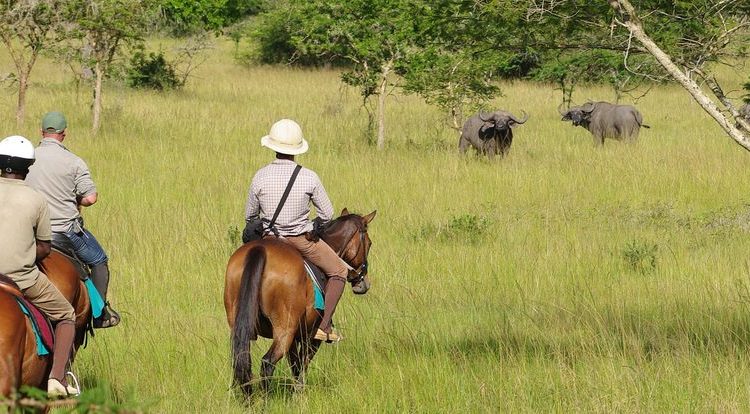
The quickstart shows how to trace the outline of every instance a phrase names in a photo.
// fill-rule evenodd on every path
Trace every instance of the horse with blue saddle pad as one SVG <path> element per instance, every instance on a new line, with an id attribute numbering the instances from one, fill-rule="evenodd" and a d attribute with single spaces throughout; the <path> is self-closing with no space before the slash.
<path id="1" fill-rule="evenodd" d="M 42 339 L 37 339 L 34 327 L 36 324 L 42 338 L 44 329 L 41 322 L 35 322 L 26 315 L 36 313 L 30 305 L 19 299 L 20 291 L 9 283 L 0 283 L 0 357 L 0 397 L 10 397 L 24 385 L 40 388 L 45 387 L 53 355 L 44 352 L 43 347 L 53 348 L 51 343 L 38 344 Z M 76 334 L 74 345 L 74 353 L 85 341 L 86 331 L 90 326 L 92 318 L 91 307 L 87 290 L 72 262 L 59 252 L 54 250 L 38 265 L 50 281 L 73 306 L 76 316 L 75 320 Z"/>
<path id="2" fill-rule="evenodd" d="M 251 379 L 250 342 L 256 340 L 258 335 L 274 339 L 271 347 L 261 360 L 261 383 L 265 389 L 277 363 L 282 357 L 287 356 L 294 376 L 299 385 L 303 384 L 305 371 L 322 342 L 314 337 L 321 320 L 322 294 L 317 294 L 314 279 L 308 276 L 307 265 L 299 251 L 281 238 L 271 237 L 247 243 L 237 249 L 230 258 L 226 271 L 224 300 L 228 323 L 232 333 L 232 356 L 235 384 L 248 396 L 251 391 Z M 375 217 L 375 211 L 366 216 L 351 214 L 345 208 L 340 217 L 326 224 L 320 236 L 339 256 L 347 265 L 350 270 L 347 278 L 354 292 L 360 294 L 366 293 L 370 286 L 368 274 L 367 259 L 371 243 L 367 230 L 369 222 Z"/>

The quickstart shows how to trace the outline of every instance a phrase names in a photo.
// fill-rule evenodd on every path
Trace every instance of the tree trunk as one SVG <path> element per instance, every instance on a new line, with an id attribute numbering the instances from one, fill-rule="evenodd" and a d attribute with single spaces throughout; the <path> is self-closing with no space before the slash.
<path id="1" fill-rule="evenodd" d="M 17 106 L 16 111 L 16 125 L 19 130 L 23 127 L 25 115 L 25 102 L 28 85 L 29 72 L 20 71 L 18 79 L 19 83 L 18 90 Z"/>
<path id="2" fill-rule="evenodd" d="M 385 105 L 387 90 L 387 78 L 391 68 L 392 62 L 388 62 L 382 69 L 381 75 L 381 79 L 379 87 L 378 106 L 378 124 L 377 147 L 380 151 L 384 148 L 385 136 Z"/>
<path id="3" fill-rule="evenodd" d="M 661 50 L 645 32 L 632 4 L 627 0 L 608 0 L 611 7 L 622 14 L 624 20 L 619 23 L 628 28 L 633 35 L 665 69 L 668 73 L 690 93 L 694 99 L 724 130 L 728 135 L 744 148 L 750 151 L 750 138 L 737 129 L 722 113 L 717 106 L 700 88 L 698 84 L 682 72 L 665 52 Z M 721 100 L 722 96 L 716 96 Z"/>
<path id="4" fill-rule="evenodd" d="M 97 62 L 94 69 L 95 75 L 94 100 L 93 105 L 93 123 L 92 130 L 94 135 L 97 134 L 100 127 L 100 121 L 102 109 L 102 82 L 103 84 L 104 71 L 100 62 Z"/>

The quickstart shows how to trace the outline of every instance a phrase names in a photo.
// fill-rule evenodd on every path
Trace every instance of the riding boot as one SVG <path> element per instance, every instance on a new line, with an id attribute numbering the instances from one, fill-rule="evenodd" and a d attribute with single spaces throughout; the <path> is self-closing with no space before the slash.
<path id="1" fill-rule="evenodd" d="M 325 293 L 325 306 L 322 320 L 318 328 L 329 335 L 333 332 L 331 328 L 332 322 L 332 317 L 336 307 L 342 295 L 346 281 L 340 277 L 330 277 L 327 282 Z"/>
<path id="2" fill-rule="evenodd" d="M 59 396 L 76 395 L 79 393 L 76 388 L 66 383 L 65 376 L 66 367 L 71 355 L 75 333 L 75 326 L 73 320 L 64 320 L 57 323 L 54 331 L 55 335 L 55 340 L 52 358 L 52 365 L 48 382 L 48 394 L 51 396 Z"/>
<path id="3" fill-rule="evenodd" d="M 92 266 L 91 271 L 91 278 L 94 285 L 105 303 L 105 307 L 102 311 L 102 315 L 94 320 L 94 328 L 104 328 L 116 326 L 120 321 L 120 314 L 114 310 L 106 298 L 107 296 L 108 286 L 110 278 L 110 274 L 108 266 L 108 262 L 105 262 Z"/>
<path id="4" fill-rule="evenodd" d="M 105 262 L 91 266 L 91 278 L 94 285 L 104 301 L 106 302 L 106 298 L 107 294 L 109 281 L 110 277 L 110 273 L 108 267 L 108 263 L 106 260 Z"/>

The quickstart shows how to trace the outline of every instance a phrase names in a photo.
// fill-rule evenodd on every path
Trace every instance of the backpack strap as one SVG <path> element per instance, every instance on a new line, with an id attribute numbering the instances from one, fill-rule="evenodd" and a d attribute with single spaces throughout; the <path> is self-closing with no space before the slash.
<path id="1" fill-rule="evenodd" d="M 269 230 L 271 230 L 277 237 L 279 236 L 278 232 L 274 226 L 280 212 L 289 194 L 298 174 L 302 167 L 299 163 L 295 168 L 280 201 L 274 214 L 268 226 Z"/>

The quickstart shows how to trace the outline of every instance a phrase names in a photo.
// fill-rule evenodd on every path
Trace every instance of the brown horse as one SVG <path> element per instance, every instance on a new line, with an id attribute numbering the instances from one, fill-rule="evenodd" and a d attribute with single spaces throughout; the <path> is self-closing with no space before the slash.
<path id="1" fill-rule="evenodd" d="M 31 386 L 44 389 L 51 365 L 51 355 L 38 356 L 36 350 L 36 342 L 31 325 L 27 318 L 21 311 L 14 297 L 7 288 L 0 288 L 0 359 L 0 397 L 9 397 L 23 385 Z M 87 291 L 79 276 L 78 270 L 68 258 L 54 249 L 39 266 L 49 279 L 73 306 L 76 312 L 76 338 L 74 349 L 78 348 L 83 342 L 87 325 L 91 318 L 91 310 Z"/>
<path id="2" fill-rule="evenodd" d="M 224 299 L 228 322 L 232 333 L 232 353 L 235 385 L 239 385 L 246 396 L 251 394 L 251 380 L 250 341 L 257 339 L 258 335 L 273 339 L 272 345 L 262 359 L 261 368 L 261 384 L 265 390 L 278 361 L 287 354 L 293 374 L 299 385 L 304 384 L 304 373 L 322 341 L 312 339 L 322 316 L 314 308 L 314 296 L 313 285 L 306 273 L 302 256 L 294 247 L 280 239 L 271 237 L 245 244 L 235 251 L 229 261 L 226 272 Z M 348 278 L 355 293 L 364 294 L 369 288 L 369 279 L 367 275 L 367 258 L 371 244 L 367 230 L 368 224 L 375 216 L 375 211 L 366 216 L 351 214 L 345 208 L 340 217 L 327 224 L 320 237 L 351 267 Z"/>

